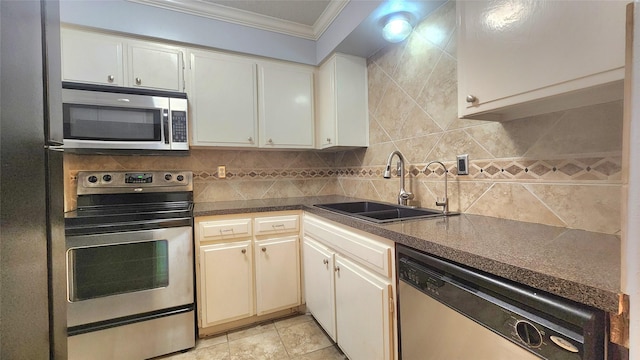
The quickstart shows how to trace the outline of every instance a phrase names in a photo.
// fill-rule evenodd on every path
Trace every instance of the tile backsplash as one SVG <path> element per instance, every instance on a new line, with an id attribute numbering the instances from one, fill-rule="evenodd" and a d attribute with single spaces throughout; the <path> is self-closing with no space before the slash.
<path id="1" fill-rule="evenodd" d="M 65 211 L 73 210 L 76 206 L 76 173 L 81 170 L 191 170 L 194 174 L 194 201 L 201 202 L 240 200 L 342 194 L 336 174 L 335 154 L 305 151 L 247 151 L 200 149 L 191 149 L 189 156 L 122 156 L 65 154 L 64 162 L 65 168 Z M 226 179 L 217 178 L 217 169 L 219 165 L 226 165 Z"/>
<path id="2" fill-rule="evenodd" d="M 448 169 L 450 210 L 615 234 L 620 232 L 621 154 L 623 107 L 620 101 L 546 114 L 505 122 L 492 122 L 457 119 L 457 95 L 455 13 L 455 2 L 450 0 L 425 19 L 403 43 L 388 46 L 368 59 L 370 135 L 370 145 L 367 149 L 343 153 L 337 164 L 353 171 L 338 173 L 339 184 L 347 195 L 395 202 L 399 187 L 396 179 L 384 180 L 381 175 L 388 156 L 394 150 L 401 150 L 407 161 L 409 190 L 416 194 L 415 205 L 435 208 L 436 197 L 441 198 L 444 193 L 444 171 L 434 165 L 426 170 L 425 165 L 432 160 L 443 161 Z M 469 154 L 469 175 L 456 175 L 456 155 Z"/>
<path id="3" fill-rule="evenodd" d="M 444 190 L 444 170 L 435 166 L 425 169 L 429 160 L 443 161 L 448 169 L 450 210 L 614 234 L 620 233 L 622 112 L 621 101 L 546 114 L 502 123 L 457 119 L 457 99 L 455 2 L 450 0 L 424 20 L 404 42 L 390 45 L 368 59 L 370 136 L 369 148 L 341 152 L 283 151 L 192 149 L 189 156 L 118 156 L 65 154 L 65 210 L 75 209 L 75 177 L 79 170 L 192 170 L 195 176 L 194 198 L 201 202 L 339 194 L 384 201 L 395 202 L 399 187 L 397 178 L 383 179 L 382 174 L 388 155 L 399 149 L 407 159 L 407 188 L 417 196 L 412 205 L 434 208 L 436 197 L 442 197 Z M 469 175 L 457 175 L 455 159 L 458 154 L 470 154 Z M 226 165 L 227 179 L 217 178 L 217 165 Z"/>

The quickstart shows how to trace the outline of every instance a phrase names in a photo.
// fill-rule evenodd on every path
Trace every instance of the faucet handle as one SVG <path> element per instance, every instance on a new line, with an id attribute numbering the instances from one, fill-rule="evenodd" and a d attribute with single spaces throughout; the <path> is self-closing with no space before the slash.
<path id="1" fill-rule="evenodd" d="M 400 198 L 406 200 L 410 200 L 414 198 L 414 194 L 410 192 L 408 192 L 404 191 L 406 192 L 401 192 L 399 195 Z"/>

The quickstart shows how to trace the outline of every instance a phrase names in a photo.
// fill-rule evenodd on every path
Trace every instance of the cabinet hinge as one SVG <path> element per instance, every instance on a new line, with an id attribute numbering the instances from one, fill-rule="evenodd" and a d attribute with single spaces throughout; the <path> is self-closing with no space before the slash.
<path id="1" fill-rule="evenodd" d="M 185 71 L 186 67 L 185 62 L 185 56 L 184 52 L 180 52 L 180 53 L 182 60 L 182 65 L 183 91 L 184 93 L 186 90 L 186 76 Z"/>
<path id="2" fill-rule="evenodd" d="M 394 298 L 390 296 L 389 299 L 389 310 L 390 314 L 394 314 L 395 312 L 395 302 Z"/>

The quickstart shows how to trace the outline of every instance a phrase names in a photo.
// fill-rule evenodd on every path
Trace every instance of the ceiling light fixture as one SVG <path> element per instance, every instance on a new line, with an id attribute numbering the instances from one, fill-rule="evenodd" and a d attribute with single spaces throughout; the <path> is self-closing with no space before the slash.
<path id="1" fill-rule="evenodd" d="M 412 31 L 412 26 L 410 22 L 410 17 L 408 13 L 404 12 L 399 12 L 387 16 L 384 21 L 384 26 L 382 32 L 384 39 L 390 42 L 395 43 L 400 42 L 404 40 L 409 36 Z"/>

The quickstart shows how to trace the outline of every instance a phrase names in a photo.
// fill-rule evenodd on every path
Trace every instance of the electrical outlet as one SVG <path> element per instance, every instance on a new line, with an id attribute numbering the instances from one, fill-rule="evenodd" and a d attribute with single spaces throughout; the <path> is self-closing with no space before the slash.
<path id="1" fill-rule="evenodd" d="M 220 166 L 218 166 L 218 172 L 217 170 L 218 176 L 218 178 L 222 179 L 226 178 L 226 166 L 222 165 Z"/>
<path id="2" fill-rule="evenodd" d="M 469 173 L 468 154 L 464 154 L 462 155 L 458 155 L 457 158 L 457 175 L 468 175 Z"/>

